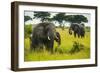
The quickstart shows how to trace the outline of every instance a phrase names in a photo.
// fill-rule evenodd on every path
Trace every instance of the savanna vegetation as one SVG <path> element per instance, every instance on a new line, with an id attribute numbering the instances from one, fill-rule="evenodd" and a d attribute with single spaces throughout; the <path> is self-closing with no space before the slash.
<path id="1" fill-rule="evenodd" d="M 61 44 L 59 47 L 55 41 L 54 45 L 54 49 L 55 53 L 52 53 L 52 54 L 44 48 L 43 50 L 35 51 L 30 50 L 30 40 L 27 36 L 27 38 L 25 38 L 24 42 L 25 42 L 24 46 L 25 44 L 25 51 L 24 55 L 25 57 L 24 56 L 25 59 L 23 60 L 28 61 L 40 61 L 44 60 L 42 61 L 47 60 L 63 60 L 67 59 L 65 60 L 74 59 L 85 59 L 90 58 L 90 32 L 88 32 L 89 28 L 85 30 L 87 31 L 85 37 L 83 38 L 77 38 L 79 37 L 75 38 L 73 35 L 69 35 L 68 30 L 68 28 L 67 28 L 64 30 L 63 30 L 60 28 L 56 28 L 56 30 L 60 33 L 61 37 Z"/>
<path id="2" fill-rule="evenodd" d="M 24 33 L 25 31 L 24 40 L 24 60 L 27 61 L 41 61 L 56 60 L 63 60 L 78 59 L 85 59 L 90 58 L 90 27 L 85 27 L 85 36 L 84 38 L 80 38 L 76 37 L 75 39 L 74 35 L 69 35 L 69 27 L 65 27 L 66 23 L 67 22 L 72 23 L 76 23 L 80 24 L 82 22 L 88 22 L 88 20 L 85 16 L 81 15 L 66 15 L 66 13 L 57 13 L 52 17 L 50 17 L 51 13 L 47 12 L 36 12 L 35 10 L 34 14 L 34 18 L 32 18 L 28 16 L 24 16 L 24 20 L 25 22 L 29 20 L 36 19 L 40 19 L 41 22 L 49 22 L 58 23 L 59 25 L 60 26 L 56 26 L 56 31 L 60 33 L 61 39 L 61 45 L 58 46 L 57 42 L 54 42 L 54 46 L 53 48 L 54 52 L 52 54 L 49 50 L 48 52 L 45 47 L 43 49 L 37 50 L 33 51 L 35 50 L 31 50 L 30 45 L 31 42 L 30 35 L 32 32 L 32 27 L 31 23 L 30 25 L 25 25 L 24 29 L 25 27 Z"/>

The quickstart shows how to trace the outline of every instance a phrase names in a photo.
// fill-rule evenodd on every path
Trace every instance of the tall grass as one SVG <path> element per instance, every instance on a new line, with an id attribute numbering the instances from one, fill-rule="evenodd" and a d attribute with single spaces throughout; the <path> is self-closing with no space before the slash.
<path id="1" fill-rule="evenodd" d="M 42 51 L 30 51 L 30 40 L 29 38 L 25 38 L 25 44 L 24 42 L 25 47 L 24 58 L 25 61 L 39 61 L 54 60 L 62 60 L 77 59 L 85 59 L 90 58 L 90 32 L 86 32 L 86 34 L 84 38 L 80 38 L 76 37 L 76 39 L 73 35 L 69 35 L 68 30 L 68 28 L 67 28 L 63 30 L 60 28 L 56 28 L 56 30 L 60 33 L 61 37 L 61 44 L 59 47 L 58 45 L 55 41 L 54 44 L 54 48 L 53 48 L 55 52 L 53 53 L 51 53 L 44 48 Z M 77 47 L 75 49 L 75 42 L 79 44 L 76 44 Z M 75 51 L 78 49 L 79 47 L 79 51 Z M 74 49 L 74 53 L 73 51 Z"/>

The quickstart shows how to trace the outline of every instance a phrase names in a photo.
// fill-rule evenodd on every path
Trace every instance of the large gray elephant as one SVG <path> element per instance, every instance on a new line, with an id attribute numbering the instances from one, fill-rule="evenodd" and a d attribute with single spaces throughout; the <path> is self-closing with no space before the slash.
<path id="1" fill-rule="evenodd" d="M 47 50 L 53 51 L 54 41 L 55 39 L 56 43 L 57 41 L 59 46 L 61 42 L 60 35 L 57 31 L 56 33 L 55 25 L 53 23 L 49 23 L 45 22 L 43 23 L 41 23 L 37 24 L 37 26 L 33 28 L 32 36 L 31 40 L 32 38 L 31 48 L 37 49 L 38 48 L 43 48 L 44 46 L 48 49 Z"/>
<path id="2" fill-rule="evenodd" d="M 85 35 L 85 25 L 83 24 L 74 23 L 70 25 L 72 26 L 69 27 L 69 33 L 71 36 L 73 30 L 74 33 L 74 37 L 78 36 L 79 37 L 83 38 Z"/>

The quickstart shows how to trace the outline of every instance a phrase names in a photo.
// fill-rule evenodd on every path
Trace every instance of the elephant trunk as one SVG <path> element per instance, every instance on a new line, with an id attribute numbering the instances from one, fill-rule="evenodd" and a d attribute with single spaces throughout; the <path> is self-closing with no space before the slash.
<path id="1" fill-rule="evenodd" d="M 72 30 L 73 29 L 69 28 L 69 34 L 72 35 Z"/>
<path id="2" fill-rule="evenodd" d="M 61 44 L 61 40 L 59 32 L 56 32 L 55 35 L 55 40 L 58 44 L 59 46 Z"/>

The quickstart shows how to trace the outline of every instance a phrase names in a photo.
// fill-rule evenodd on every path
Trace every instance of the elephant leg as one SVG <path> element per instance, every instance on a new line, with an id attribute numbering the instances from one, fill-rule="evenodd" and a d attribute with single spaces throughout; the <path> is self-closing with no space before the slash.
<path id="1" fill-rule="evenodd" d="M 53 44 L 55 43 L 51 42 L 49 45 L 50 50 L 53 51 Z"/>
<path id="2" fill-rule="evenodd" d="M 43 49 L 43 42 L 41 41 L 40 45 L 40 49 Z"/>
<path id="3" fill-rule="evenodd" d="M 84 36 L 84 34 L 81 34 L 81 38 L 85 37 Z"/>
<path id="4" fill-rule="evenodd" d="M 81 38 L 84 38 L 85 34 L 84 30 L 81 34 Z"/>
<path id="5" fill-rule="evenodd" d="M 74 32 L 74 37 L 76 37 L 76 32 Z"/>
<path id="6" fill-rule="evenodd" d="M 77 33 L 79 39 L 81 36 L 81 32 L 82 34 L 81 29 L 79 29 Z"/>
<path id="7" fill-rule="evenodd" d="M 43 49 L 43 43 L 42 39 L 38 39 L 37 42 L 37 50 L 40 51 Z"/>
<path id="8" fill-rule="evenodd" d="M 35 50 L 39 50 L 41 48 L 42 44 L 41 45 L 41 40 L 37 38 L 34 38 L 32 41 L 31 47 L 35 52 Z"/>
<path id="9" fill-rule="evenodd" d="M 83 33 L 83 37 L 85 37 L 85 30 Z"/>
<path id="10" fill-rule="evenodd" d="M 31 47 L 31 49 L 35 51 L 38 45 L 39 44 L 33 43 Z"/>
<path id="11" fill-rule="evenodd" d="M 72 35 L 72 30 L 73 29 L 69 28 L 69 34 Z"/>
<path id="12" fill-rule="evenodd" d="M 35 50 L 36 46 L 36 42 L 37 44 L 36 40 L 33 39 L 31 45 L 30 43 L 31 47 L 31 50 Z"/>
<path id="13" fill-rule="evenodd" d="M 78 34 L 78 38 L 80 38 L 80 34 Z"/>
<path id="14" fill-rule="evenodd" d="M 53 41 L 49 41 L 46 46 L 47 50 L 53 52 L 54 40 Z"/>

